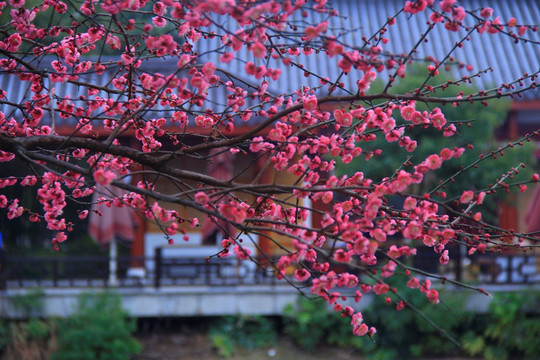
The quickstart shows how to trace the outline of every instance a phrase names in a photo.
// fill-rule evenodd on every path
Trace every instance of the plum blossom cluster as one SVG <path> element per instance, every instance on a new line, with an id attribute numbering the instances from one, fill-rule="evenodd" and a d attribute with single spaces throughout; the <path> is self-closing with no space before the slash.
<path id="1" fill-rule="evenodd" d="M 406 1 L 404 8 L 404 12 L 414 14 L 424 11 L 429 8 L 437 9 L 430 14 L 430 20 L 434 23 L 443 23 L 446 29 L 452 31 L 458 31 L 463 24 L 463 22 L 467 15 L 472 16 L 479 17 L 480 21 L 477 23 L 476 28 L 479 33 L 484 33 L 495 34 L 501 31 L 508 31 L 512 36 L 516 37 L 525 35 L 529 27 L 522 25 L 518 26 L 517 33 L 512 29 L 516 27 L 517 21 L 515 18 L 511 17 L 505 25 L 498 16 L 493 19 L 494 10 L 490 7 L 486 6 L 479 9 L 474 9 L 468 10 L 458 4 L 457 0 L 444 0 L 440 1 L 430 0 L 418 0 L 416 1 Z"/>
<path id="2" fill-rule="evenodd" d="M 54 236 L 51 243 L 58 250 L 74 229 L 64 214 L 69 201 L 85 201 L 100 187 L 118 186 L 126 191 L 118 197 L 99 196 L 96 201 L 110 207 L 131 207 L 147 222 L 155 224 L 172 244 L 175 235 L 188 242 L 190 233 L 206 223 L 214 223 L 223 234 L 219 256 L 235 255 L 239 259 L 266 258 L 266 269 L 326 300 L 333 309 L 351 320 L 353 334 L 372 336 L 376 331 L 347 300 L 358 303 L 368 292 L 380 296 L 400 310 L 407 305 L 388 279 L 399 277 L 405 286 L 422 292 L 431 303 L 439 303 L 439 294 L 430 281 L 408 265 L 421 245 L 431 248 L 443 266 L 450 262 L 449 247 L 456 243 L 467 245 L 469 253 L 489 251 L 501 237 L 518 235 L 487 225 L 473 207 L 480 206 L 492 189 L 465 189 L 452 208 L 442 189 L 424 195 L 414 190 L 447 162 L 462 157 L 467 146 L 444 147 L 424 157 L 416 156 L 418 143 L 413 130 L 427 130 L 448 138 L 458 133 L 458 121 L 445 117 L 441 105 L 477 101 L 509 89 L 501 85 L 492 93 L 477 93 L 449 98 L 438 97 L 437 89 L 429 86 L 396 96 L 386 90 L 373 95 L 374 82 L 382 77 L 390 88 L 396 78 L 405 77 L 412 56 L 389 53 L 386 29 L 402 19 L 392 13 L 377 33 L 361 37 L 358 44 L 348 44 L 335 20 L 340 16 L 325 0 L 243 1 L 230 0 L 190 1 L 105 0 L 76 3 L 46 0 L 33 7 L 20 0 L 0 4 L 0 11 L 11 18 L 0 36 L 0 69 L 27 90 L 21 99 L 15 89 L 0 89 L 0 163 L 19 159 L 31 164 L 37 173 L 19 178 L 7 175 L 0 180 L 0 189 L 18 186 L 34 191 L 42 209 L 37 214 L 19 199 L 0 194 L 0 204 L 8 219 L 25 218 L 34 222 L 43 221 Z M 455 0 L 404 1 L 403 11 L 406 16 L 430 12 L 428 29 L 439 26 L 453 32 L 465 27 L 466 19 L 474 22 L 474 31 L 519 39 L 535 27 L 519 24 L 513 17 L 505 23 L 490 8 L 466 9 Z M 336 163 L 349 164 L 356 160 L 367 166 L 386 154 L 369 146 L 377 141 L 397 144 L 412 156 L 401 169 L 388 169 L 388 175 L 377 181 L 366 176 L 361 168 L 349 175 L 336 175 Z M 311 71 L 308 63 L 329 57 L 342 74 L 333 79 Z M 300 70 L 303 76 L 317 79 L 317 85 L 288 89 L 286 70 Z M 271 243 L 255 255 L 239 238 L 244 233 Z M 55 20 L 65 13 L 80 15 L 84 20 L 69 22 L 42 21 L 45 16 Z M 429 61 L 429 76 L 434 78 L 445 65 L 443 59 Z M 345 87 L 343 77 L 354 77 L 352 90 Z M 396 196 L 404 201 L 397 207 L 388 200 Z M 237 156 L 236 160 L 220 161 L 222 154 Z M 85 219 L 90 210 L 82 210 L 78 217 Z M 467 77 L 441 87 L 471 80 Z M 501 180 L 497 187 L 510 187 Z M 264 253 L 272 245 L 278 250 Z M 429 110 L 419 110 L 427 103 Z"/>

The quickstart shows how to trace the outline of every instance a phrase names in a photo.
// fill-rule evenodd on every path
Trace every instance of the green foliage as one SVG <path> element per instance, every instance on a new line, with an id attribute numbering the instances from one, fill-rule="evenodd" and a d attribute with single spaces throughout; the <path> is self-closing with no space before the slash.
<path id="1" fill-rule="evenodd" d="M 126 312 L 122 310 L 120 296 L 108 293 L 84 294 L 79 298 L 79 307 L 73 315 L 65 319 L 41 320 L 36 315 L 42 312 L 44 291 L 39 289 L 16 298 L 14 302 L 17 309 L 30 318 L 27 322 L 14 322 L 9 325 L 0 324 L 0 349 L 5 349 L 7 358 L 41 359 L 74 360 L 92 359 L 111 360 L 128 360 L 131 355 L 140 351 L 140 346 L 131 335 L 135 328 L 135 323 L 129 320 Z"/>
<path id="2" fill-rule="evenodd" d="M 398 358 L 407 359 L 425 356 L 450 355 L 458 351 L 458 347 L 448 337 L 456 339 L 461 332 L 466 321 L 470 314 L 459 310 L 464 308 L 464 298 L 459 296 L 452 296 L 441 291 L 440 297 L 443 303 L 436 305 L 429 302 L 424 294 L 417 290 L 407 289 L 400 294 L 429 320 L 441 328 L 434 328 L 430 323 L 411 308 L 406 306 L 403 310 L 397 311 L 394 304 L 386 304 L 383 298 L 376 297 L 372 305 L 363 312 L 366 323 L 377 328 L 377 333 L 374 337 L 375 343 L 375 350 L 366 357 L 379 360 Z"/>
<path id="3" fill-rule="evenodd" d="M 3 353 L 3 359 L 13 359 L 40 360 L 49 359 L 52 352 L 55 346 L 55 325 L 53 321 L 42 320 L 33 318 L 26 322 L 13 322 L 0 327 L 0 349 Z"/>
<path id="4" fill-rule="evenodd" d="M 323 300 L 310 300 L 305 298 L 299 297 L 296 306 L 289 304 L 284 311 L 284 320 L 285 324 L 284 331 L 288 336 L 305 350 L 314 350 L 317 344 L 322 343 L 329 330 L 331 330 L 335 321 L 332 315 L 328 311 Z"/>
<path id="5" fill-rule="evenodd" d="M 345 347 L 351 347 L 357 349 L 365 348 L 366 339 L 353 336 L 349 318 L 341 317 L 338 313 L 329 311 L 324 301 L 317 299 L 316 300 L 303 297 L 299 297 L 296 304 L 289 304 L 284 310 L 284 332 L 297 344 L 305 350 L 311 351 L 315 351 L 318 345 L 323 344 L 335 345 Z"/>
<path id="6" fill-rule="evenodd" d="M 275 324 L 270 319 L 260 316 L 240 316 L 236 323 L 236 329 L 235 333 L 237 337 L 235 341 L 239 345 L 247 349 L 255 349 L 274 344 L 277 339 L 277 333 Z"/>
<path id="7" fill-rule="evenodd" d="M 44 303 L 43 299 L 44 299 L 45 294 L 44 290 L 40 288 L 36 288 L 25 293 L 26 294 L 18 295 L 14 296 L 12 303 L 15 310 L 21 312 L 24 317 L 39 316 L 43 309 Z"/>
<path id="8" fill-rule="evenodd" d="M 382 298 L 376 297 L 373 305 L 363 311 L 364 318 L 367 324 L 377 327 L 378 332 L 374 337 L 374 341 L 366 337 L 358 337 L 353 335 L 349 317 L 345 318 L 328 309 L 324 301 L 299 298 L 297 304 L 287 306 L 284 313 L 284 332 L 303 349 L 310 350 L 316 350 L 318 344 L 334 345 L 356 349 L 365 354 L 367 358 L 381 360 L 400 358 L 404 359 L 427 355 L 448 354 L 456 351 L 456 346 L 437 330 L 412 310 L 407 308 L 401 311 L 396 311 L 393 305 L 386 304 Z M 418 291 L 410 290 L 406 295 L 422 312 L 436 324 L 444 324 L 444 328 L 452 333 L 457 332 L 464 319 L 469 314 L 456 314 L 446 308 L 441 310 L 441 305 L 434 305 L 428 302 L 425 296 Z M 456 298 L 448 301 L 448 306 L 453 309 L 462 309 L 462 303 Z"/>
<path id="9" fill-rule="evenodd" d="M 1 319 L 0 320 L 0 355 L 10 342 L 10 328 L 9 324 L 5 321 Z"/>
<path id="10" fill-rule="evenodd" d="M 231 358 L 235 352 L 236 348 L 234 341 L 230 334 L 218 331 L 214 331 L 209 334 L 209 338 L 211 342 L 213 348 L 217 350 L 218 355 L 225 358 Z"/>
<path id="11" fill-rule="evenodd" d="M 441 329 L 434 327 L 420 315 L 407 306 L 401 311 L 396 311 L 395 305 L 386 303 L 382 297 L 375 297 L 373 303 L 362 311 L 366 323 L 378 329 L 372 340 L 366 337 L 356 337 L 352 334 L 349 321 L 330 311 L 323 301 L 312 301 L 301 297 L 296 304 L 286 306 L 284 317 L 284 332 L 302 348 L 313 351 L 321 344 L 335 345 L 358 350 L 369 360 L 412 359 L 426 357 L 470 356 L 479 357 L 488 360 L 501 360 L 513 358 L 537 359 L 540 352 L 540 315 L 537 306 L 540 302 L 540 291 L 496 293 L 490 305 L 488 313 L 471 313 L 466 310 L 467 292 L 440 292 L 441 304 L 435 305 L 429 302 L 423 294 L 416 290 L 408 289 L 400 293 L 419 311 Z M 461 343 L 461 348 L 450 341 L 449 336 Z"/>
<path id="12" fill-rule="evenodd" d="M 467 331 L 462 339 L 462 345 L 465 351 L 467 351 L 470 355 L 475 356 L 480 355 L 485 347 L 485 343 L 483 337 L 479 336 L 473 331 Z"/>
<path id="13" fill-rule="evenodd" d="M 529 359 L 537 358 L 540 351 L 540 344 L 537 340 L 540 336 L 540 322 L 537 305 L 540 300 L 540 292 L 523 291 L 525 292 L 497 293 L 490 305 L 489 314 L 490 321 L 486 325 L 484 330 L 476 333 L 468 332 L 463 339 L 464 347 L 471 355 L 482 355 L 485 359 L 492 360 L 506 359 L 517 356 Z"/>
<path id="14" fill-rule="evenodd" d="M 25 330 L 29 338 L 39 340 L 46 340 L 50 336 L 52 331 L 51 326 L 48 322 L 43 321 L 34 318 L 29 320 L 25 325 Z"/>
<path id="15" fill-rule="evenodd" d="M 227 316 L 221 318 L 212 324 L 209 330 L 208 335 L 212 343 L 212 346 L 217 349 L 219 355 L 226 358 L 231 358 L 235 351 L 238 346 L 248 349 L 255 349 L 274 344 L 277 339 L 277 331 L 275 323 L 271 319 L 260 316 Z"/>
<path id="16" fill-rule="evenodd" d="M 83 294 L 79 299 L 78 311 L 69 318 L 58 321 L 58 350 L 52 357 L 56 360 L 88 360 L 92 359 L 107 360 L 128 360 L 131 355 L 140 352 L 141 346 L 131 335 L 135 329 L 136 323 L 129 319 L 127 313 L 122 309 L 120 296 L 112 293 L 97 293 L 95 294 Z"/>

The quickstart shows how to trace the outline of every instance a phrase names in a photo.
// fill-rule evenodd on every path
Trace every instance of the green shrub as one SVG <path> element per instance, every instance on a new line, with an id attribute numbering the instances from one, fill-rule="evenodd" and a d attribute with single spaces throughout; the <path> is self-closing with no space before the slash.
<path id="1" fill-rule="evenodd" d="M 37 340 L 44 340 L 48 339 L 51 335 L 53 331 L 52 326 L 49 322 L 33 318 L 24 324 L 24 329 L 30 339 Z"/>
<path id="2" fill-rule="evenodd" d="M 299 297 L 295 305 L 291 304 L 287 305 L 284 311 L 284 332 L 297 344 L 305 350 L 314 350 L 317 344 L 325 343 L 325 337 L 334 326 L 336 319 L 328 310 L 324 301 L 319 299 L 311 300 L 303 297 Z"/>
<path id="3" fill-rule="evenodd" d="M 53 355 L 53 360 L 128 360 L 132 354 L 138 353 L 141 348 L 140 344 L 131 336 L 136 326 L 135 322 L 129 319 L 127 313 L 122 309 L 119 295 L 108 293 L 99 293 L 95 294 L 83 294 L 79 299 L 78 311 L 68 318 L 59 320 L 57 326 L 57 334 L 58 350 Z"/>
<path id="4" fill-rule="evenodd" d="M 54 331 L 54 325 L 51 321 L 39 319 L 43 310 L 45 293 L 43 289 L 37 288 L 26 292 L 25 294 L 17 295 L 12 299 L 13 308 L 28 320 L 24 322 L 0 322 L 0 353 L 3 353 L 4 359 L 15 359 L 36 360 L 47 359 L 52 352 L 55 344 Z"/>
<path id="5" fill-rule="evenodd" d="M 13 301 L 11 302 L 15 310 L 19 311 L 23 316 L 27 318 L 40 316 L 42 313 L 44 305 L 44 300 L 45 294 L 44 289 L 39 288 L 27 291 L 25 294 L 14 296 Z"/>
<path id="6" fill-rule="evenodd" d="M 310 299 L 303 297 L 299 297 L 296 304 L 289 304 L 284 310 L 284 332 L 298 345 L 305 350 L 312 351 L 316 350 L 318 344 L 327 344 L 360 349 L 366 347 L 366 340 L 353 335 L 349 317 L 345 318 L 327 308 L 326 303 L 320 299 Z"/>
<path id="7" fill-rule="evenodd" d="M 233 338 L 230 334 L 223 332 L 217 331 L 213 330 L 215 331 L 209 333 L 209 338 L 211 342 L 213 348 L 217 350 L 218 355 L 225 358 L 231 358 L 233 355 L 236 349 Z"/>
<path id="8" fill-rule="evenodd" d="M 210 327 L 208 334 L 213 347 L 217 349 L 219 355 L 228 358 L 232 357 L 236 348 L 240 346 L 247 349 L 255 349 L 274 344 L 277 339 L 277 331 L 275 323 L 271 319 L 261 316 L 228 316 L 217 319 Z"/>
<path id="9" fill-rule="evenodd" d="M 417 290 L 406 289 L 400 294 L 420 312 L 422 316 L 408 306 L 398 312 L 394 304 L 386 304 L 383 297 L 376 296 L 372 305 L 367 309 L 363 311 L 364 319 L 366 323 L 377 328 L 377 333 L 374 337 L 375 343 L 374 349 L 366 354 L 368 358 L 381 360 L 400 358 L 407 359 L 428 356 L 453 355 L 460 350 L 458 346 L 448 338 L 458 339 L 467 320 L 472 315 L 463 311 L 465 296 L 453 296 L 442 291 L 440 295 L 442 303 L 436 305 L 429 302 L 424 294 Z M 431 324 L 423 316 L 429 319 L 438 329 Z"/>
<path id="10" fill-rule="evenodd" d="M 487 360 L 501 360 L 518 357 L 528 359 L 537 359 L 540 352 L 540 318 L 537 307 L 540 300 L 540 292 L 524 291 L 523 292 L 501 293 L 496 293 L 493 300 L 490 304 L 488 318 L 482 331 L 468 331 L 463 338 L 464 348 L 473 356 L 481 355 Z"/>
<path id="11" fill-rule="evenodd" d="M 5 321 L 1 319 L 0 320 L 0 354 L 2 353 L 9 343 L 10 341 L 10 328 L 9 324 Z"/>
<path id="12" fill-rule="evenodd" d="M 425 357 L 470 355 L 488 360 L 503 360 L 512 358 L 529 359 L 537 359 L 540 352 L 540 314 L 538 308 L 540 301 L 540 292 L 534 291 L 495 293 L 487 313 L 472 313 L 465 310 L 468 291 L 448 293 L 441 291 L 441 304 L 435 305 L 430 303 L 423 294 L 416 290 L 407 289 L 400 293 L 421 312 L 423 316 L 407 307 L 400 311 L 396 311 L 395 304 L 386 304 L 383 297 L 376 296 L 372 304 L 362 311 L 366 324 L 378 328 L 372 342 L 367 336 L 359 338 L 352 335 L 350 322 L 329 309 L 323 301 L 300 298 L 296 305 L 287 305 L 284 316 L 284 331 L 292 340 L 305 349 L 315 350 L 318 344 L 328 344 L 360 350 L 367 359 L 381 360 L 400 359 L 411 359 Z M 449 336 L 461 343 L 461 347 L 450 340 Z M 436 329 L 430 322 L 440 327 Z"/>
<path id="13" fill-rule="evenodd" d="M 456 353 L 459 349 L 441 331 L 435 328 L 410 308 L 397 311 L 394 305 L 386 304 L 383 297 L 376 296 L 372 305 L 362 311 L 366 324 L 376 327 L 378 331 L 373 340 L 368 337 L 358 337 L 353 334 L 349 318 L 344 318 L 337 313 L 328 309 L 324 301 L 299 298 L 296 304 L 287 306 L 284 313 L 284 330 L 287 335 L 300 346 L 307 350 L 315 350 L 318 344 L 324 344 L 356 349 L 364 354 L 367 358 L 381 360 L 398 358 L 403 359 L 415 358 L 424 355 L 439 355 Z M 464 313 L 456 312 L 449 309 L 463 309 L 463 304 L 457 297 L 446 299 L 446 304 L 435 305 L 430 303 L 423 294 L 416 290 L 407 289 L 404 294 L 419 310 L 435 323 L 440 325 L 451 335 L 460 334 L 461 326 L 470 315 Z M 442 293 L 441 298 L 447 298 Z"/>
<path id="14" fill-rule="evenodd" d="M 55 347 L 55 331 L 54 323 L 50 321 L 33 318 L 26 322 L 12 322 L 4 327 L 0 338 L 1 344 L 3 348 L 3 359 L 45 360 L 49 358 Z"/>

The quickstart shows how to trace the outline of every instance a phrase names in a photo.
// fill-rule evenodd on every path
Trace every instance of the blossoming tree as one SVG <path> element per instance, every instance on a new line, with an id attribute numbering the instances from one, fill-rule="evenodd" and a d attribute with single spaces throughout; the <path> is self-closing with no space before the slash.
<path id="1" fill-rule="evenodd" d="M 404 286 L 419 289 L 433 304 L 440 301 L 428 278 L 411 267 L 408 258 L 415 256 L 417 244 L 431 247 L 444 265 L 449 262 L 448 244 L 462 244 L 469 252 L 498 250 L 505 246 L 534 245 L 535 238 L 484 222 L 478 209 L 487 195 L 513 187 L 525 189 L 525 183 L 538 180 L 538 176 L 517 182 L 513 179 L 526 164 L 517 163 L 484 188 L 464 189 L 459 199 L 446 199 L 444 187 L 449 177 L 425 194 L 412 191 L 433 171 L 469 150 L 465 147 L 442 148 L 424 158 L 414 158 L 417 143 L 411 132 L 422 128 L 450 137 L 467 130 L 462 120 L 447 118 L 440 107 L 516 96 L 535 87 L 536 72 L 486 90 L 467 93 L 466 87 L 456 96 L 445 96 L 442 90 L 466 84 L 486 71 L 470 69 L 470 75 L 433 85 L 439 73 L 455 66 L 454 51 L 466 45 L 470 36 L 513 38 L 516 47 L 538 45 L 533 24 L 523 23 L 507 14 L 493 14 L 492 8 L 466 9 L 454 0 L 427 0 L 407 1 L 371 34 L 363 33 L 363 27 L 344 29 L 339 25 L 344 16 L 322 0 L 309 1 L 169 0 L 45 1 L 33 4 L 20 0 L 0 3 L 3 22 L 0 34 L 0 66 L 3 78 L 17 78 L 16 86 L 0 89 L 0 161 L 23 160 L 33 172 L 22 178 L 2 174 L 1 187 L 32 186 L 43 210 L 31 212 L 20 199 L 0 195 L 0 206 L 7 209 L 7 217 L 45 222 L 48 229 L 56 232 L 51 245 L 59 249 L 74 228 L 62 214 L 67 202 L 88 199 L 98 184 L 125 189 L 123 196 L 100 199 L 111 206 L 135 208 L 139 216 L 162 230 L 164 240 L 210 220 L 224 235 L 219 258 L 234 253 L 238 258 L 260 262 L 279 277 L 325 300 L 344 316 L 350 317 L 354 334 L 371 336 L 376 330 L 363 322 L 362 314 L 343 302 L 347 291 L 358 303 L 364 293 L 375 292 L 401 308 L 406 305 L 398 290 L 386 284 L 388 278 L 399 276 Z M 434 28 L 461 35 L 459 41 L 440 58 L 420 59 L 429 72 L 423 85 L 399 95 L 391 91 L 394 83 L 407 75 L 407 67 L 417 60 L 416 51 Z M 376 149 L 363 150 L 364 145 L 378 139 L 397 144 L 412 155 L 398 168 L 391 168 L 383 179 L 375 181 L 365 176 L 361 168 L 387 155 Z M 407 53 L 395 53 L 387 49 L 393 40 L 385 36 L 389 28 L 420 15 L 429 17 L 423 31 Z M 270 254 L 260 245 L 256 255 L 245 246 L 251 236 L 275 243 L 278 250 Z M 235 166 L 218 176 L 208 169 L 224 153 Z M 333 175 L 336 163 L 350 163 L 354 158 L 359 169 L 350 176 Z M 459 172 L 474 171 L 477 164 L 519 145 L 528 137 L 494 151 Z M 314 71 L 314 62 L 326 62 L 338 73 L 334 76 Z M 404 206 L 396 207 L 387 202 L 390 196 L 402 197 Z M 368 91 L 377 78 L 385 84 L 380 92 Z M 400 245 L 386 240 L 393 234 L 409 240 Z M 290 88 L 296 75 L 304 79 L 297 88 Z M 419 110 L 418 104 L 427 105 L 429 110 Z M 508 245 L 507 238 L 518 241 Z"/>

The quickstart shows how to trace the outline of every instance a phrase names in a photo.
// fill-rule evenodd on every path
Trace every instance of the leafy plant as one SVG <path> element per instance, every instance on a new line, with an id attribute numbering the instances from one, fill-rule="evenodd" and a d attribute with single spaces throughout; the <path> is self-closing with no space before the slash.
<path id="1" fill-rule="evenodd" d="M 523 291 L 525 292 L 496 293 L 489 309 L 489 318 L 484 330 L 476 333 L 469 331 L 464 337 L 464 348 L 472 355 L 480 355 L 489 360 L 503 360 L 515 356 L 519 356 L 529 359 L 537 358 L 540 351 L 540 344 L 537 340 L 540 336 L 540 320 L 538 316 L 536 307 L 540 298 L 540 292 Z"/>
<path id="2" fill-rule="evenodd" d="M 25 325 L 25 330 L 31 339 L 41 340 L 45 340 L 50 336 L 52 331 L 51 326 L 48 322 L 39 320 L 34 318 L 29 320 Z"/>
<path id="3" fill-rule="evenodd" d="M 404 359 L 418 357 L 424 355 L 444 355 L 456 353 L 459 349 L 435 328 L 409 308 L 398 311 L 391 305 L 385 303 L 383 299 L 376 297 L 372 305 L 362 311 L 366 323 L 379 329 L 372 340 L 365 337 L 357 337 L 352 333 L 349 318 L 340 316 L 336 313 L 330 311 L 323 301 L 299 298 L 296 304 L 291 304 L 286 307 L 284 315 L 284 332 L 300 346 L 307 350 L 315 350 L 318 344 L 325 344 L 356 349 L 366 355 L 370 359 L 383 360 L 400 358 Z M 416 308 L 435 323 L 440 325 L 454 337 L 463 330 L 463 326 L 471 316 L 467 313 L 459 311 L 463 306 L 464 299 L 442 295 L 448 308 L 444 311 L 427 301 L 425 295 L 416 290 L 409 290 L 402 294 L 414 304 Z"/>
<path id="4" fill-rule="evenodd" d="M 139 352 L 141 348 L 140 344 L 132 337 L 132 333 L 135 329 L 136 323 L 128 318 L 128 314 L 122 309 L 120 295 L 107 293 L 86 294 L 80 295 L 78 311 L 69 318 L 58 321 L 58 350 L 52 357 L 56 360 L 128 360 L 130 356 Z"/>
<path id="5" fill-rule="evenodd" d="M 335 322 L 335 316 L 329 313 L 325 303 L 321 300 L 310 300 L 299 296 L 296 305 L 288 304 L 284 311 L 284 331 L 292 340 L 306 350 L 314 350 L 316 345 L 324 341 L 324 337 L 333 326 Z"/>
<path id="6" fill-rule="evenodd" d="M 211 340 L 212 347 L 216 349 L 218 354 L 219 355 L 226 358 L 231 358 L 234 353 L 236 348 L 234 342 L 232 338 L 229 334 L 221 332 L 215 331 L 209 334 L 210 342 Z"/>
<path id="7" fill-rule="evenodd" d="M 119 295 L 108 293 L 98 293 L 80 295 L 78 309 L 74 314 L 65 319 L 44 320 L 34 317 L 25 322 L 15 323 L 0 327 L 3 340 L 0 345 L 6 347 L 6 359 L 43 360 L 47 359 L 66 360 L 128 360 L 131 355 L 140 351 L 140 346 L 131 334 L 135 329 L 135 323 L 129 319 L 127 313 L 122 309 Z M 19 297 L 16 302 L 18 309 L 28 316 L 39 313 L 43 305 L 43 290 L 37 290 Z"/>
<path id="8" fill-rule="evenodd" d="M 13 306 L 17 311 L 21 312 L 24 317 L 28 317 L 37 316 L 41 314 L 43 309 L 44 303 L 44 299 L 45 293 L 43 289 L 37 288 L 29 291 L 24 294 L 15 296 L 12 302 Z"/>
<path id="9" fill-rule="evenodd" d="M 50 321 L 33 318 L 26 322 L 14 322 L 1 328 L 0 339 L 0 350 L 4 350 L 2 359 L 7 360 L 15 359 L 34 360 L 48 360 L 55 347 L 55 327 L 54 322 Z"/>
<path id="10" fill-rule="evenodd" d="M 378 332 L 375 336 L 376 354 L 368 354 L 370 358 L 380 359 L 401 358 L 414 358 L 427 355 L 431 356 L 440 355 L 450 355 L 459 351 L 459 347 L 451 341 L 447 336 L 457 339 L 462 330 L 465 323 L 470 314 L 463 310 L 466 297 L 462 296 L 453 296 L 444 292 L 440 294 L 443 304 L 435 305 L 429 302 L 425 295 L 417 290 L 408 289 L 400 294 L 429 320 L 441 328 L 436 328 L 411 308 L 407 306 L 401 311 L 396 311 L 395 305 L 384 303 L 384 299 L 376 297 L 372 305 L 363 312 L 365 321 L 372 326 L 377 327 Z M 384 349 L 385 357 L 378 352 Z"/>
<path id="11" fill-rule="evenodd" d="M 360 338 L 353 335 L 350 326 L 350 319 L 341 317 L 338 313 L 330 312 L 325 302 L 319 299 L 314 300 L 303 297 L 299 297 L 296 304 L 288 304 L 284 310 L 284 332 L 297 344 L 305 350 L 312 351 L 316 350 L 318 344 L 323 344 L 336 345 L 346 347 L 352 347 L 358 349 L 363 348 L 367 342 L 364 338 Z"/>
<path id="12" fill-rule="evenodd" d="M 5 321 L 4 320 L 0 320 L 0 354 L 1 354 L 9 343 L 10 341 L 10 328 L 9 324 Z"/>
<path id="13" fill-rule="evenodd" d="M 240 346 L 247 349 L 255 349 L 271 345 L 277 341 L 277 331 L 275 323 L 271 319 L 260 316 L 227 316 L 221 318 L 212 325 L 209 330 L 209 337 L 213 345 L 217 350 L 219 355 L 224 357 L 229 358 L 234 354 L 236 347 Z"/>

